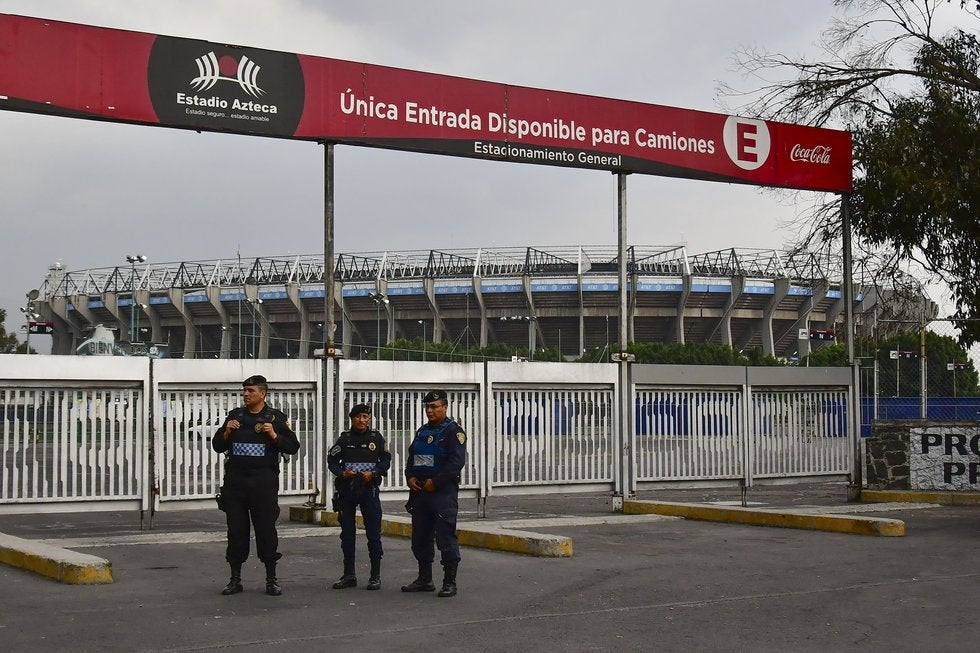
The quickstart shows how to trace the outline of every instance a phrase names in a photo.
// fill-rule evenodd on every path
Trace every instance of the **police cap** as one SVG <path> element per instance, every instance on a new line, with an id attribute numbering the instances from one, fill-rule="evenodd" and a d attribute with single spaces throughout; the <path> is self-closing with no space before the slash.
<path id="1" fill-rule="evenodd" d="M 448 396 L 445 390 L 433 390 L 425 394 L 422 400 L 423 403 L 428 403 L 438 401 L 446 401 Z"/>
<path id="2" fill-rule="evenodd" d="M 349 417 L 352 418 L 360 414 L 371 414 L 371 410 L 369 406 L 360 402 L 352 407 L 349 413 Z"/>

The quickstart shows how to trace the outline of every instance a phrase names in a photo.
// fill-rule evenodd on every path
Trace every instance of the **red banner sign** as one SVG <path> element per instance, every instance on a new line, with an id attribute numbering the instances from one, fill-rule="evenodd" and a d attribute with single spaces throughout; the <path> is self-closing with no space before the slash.
<path id="1" fill-rule="evenodd" d="M 502 84 L 323 58 L 0 14 L 0 109 L 161 126 L 333 142 L 488 159 L 845 193 L 851 189 L 851 135 L 845 132 L 656 105 Z"/>

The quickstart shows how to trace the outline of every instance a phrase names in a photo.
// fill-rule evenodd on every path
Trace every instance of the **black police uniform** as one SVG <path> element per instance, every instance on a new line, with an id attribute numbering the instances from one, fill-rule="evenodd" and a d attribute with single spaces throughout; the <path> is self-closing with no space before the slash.
<path id="1" fill-rule="evenodd" d="M 391 455 L 386 441 L 380 432 L 370 429 L 362 433 L 352 429 L 342 432 L 328 453 L 327 461 L 330 472 L 336 476 L 335 485 L 337 492 L 339 519 L 341 527 L 340 539 L 344 562 L 344 575 L 333 587 L 337 589 L 356 586 L 356 577 L 354 569 L 356 546 L 355 509 L 360 508 L 366 533 L 371 564 L 371 579 L 368 589 L 380 589 L 380 561 L 383 555 L 381 536 L 382 511 L 379 487 L 391 464 Z M 342 475 L 347 468 L 356 473 L 352 479 L 345 479 Z M 365 482 L 362 473 L 368 471 L 373 473 L 373 481 Z"/>
<path id="2" fill-rule="evenodd" d="M 267 580 L 275 581 L 275 566 L 280 557 L 276 521 L 280 513 L 278 501 L 281 454 L 295 454 L 299 448 L 299 442 L 286 415 L 266 405 L 259 413 L 251 413 L 245 406 L 230 411 L 221 427 L 212 439 L 212 448 L 219 453 L 227 453 L 222 493 L 228 531 L 226 559 L 232 568 L 232 578 L 240 580 L 241 565 L 248 559 L 250 542 L 250 522 L 254 526 L 257 554 L 266 567 Z M 261 431 L 262 423 L 271 422 L 278 438 L 274 441 Z M 225 440 L 224 433 L 227 423 L 236 419 L 241 427 L 231 431 L 230 439 Z"/>
<path id="3" fill-rule="evenodd" d="M 444 569 L 444 591 L 448 581 L 455 589 L 455 580 L 460 554 L 456 531 L 458 507 L 458 495 L 461 473 L 466 460 L 466 436 L 462 426 L 447 416 L 442 423 L 434 425 L 428 423 L 419 428 L 409 448 L 405 474 L 406 479 L 415 477 L 420 485 L 431 478 L 436 488 L 433 492 L 414 492 L 410 494 L 409 505 L 412 518 L 412 551 L 419 564 L 419 578 L 416 582 L 404 587 L 402 591 L 432 591 L 431 570 L 434 559 L 433 537 L 441 555 L 441 563 Z"/>

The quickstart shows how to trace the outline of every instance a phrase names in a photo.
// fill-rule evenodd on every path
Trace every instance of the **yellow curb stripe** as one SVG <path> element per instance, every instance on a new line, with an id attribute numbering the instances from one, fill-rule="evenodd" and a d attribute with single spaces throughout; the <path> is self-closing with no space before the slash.
<path id="1" fill-rule="evenodd" d="M 13 567 L 22 569 L 68 584 L 107 584 L 113 582 L 111 564 L 105 559 L 40 542 L 15 537 L 0 533 L 0 563 Z"/>
<path id="2" fill-rule="evenodd" d="M 457 525 L 457 536 L 460 545 L 541 557 L 571 557 L 573 553 L 573 543 L 571 538 L 561 536 L 498 528 L 479 528 L 470 523 L 463 525 Z M 384 535 L 410 538 L 412 533 L 411 518 L 393 517 L 382 519 L 381 530 Z M 320 515 L 320 524 L 326 526 L 339 526 L 338 513 L 323 511 Z M 358 514 L 355 518 L 358 528 L 363 528 L 363 518 Z"/>
<path id="3" fill-rule="evenodd" d="M 942 505 L 963 506 L 975 506 L 980 505 L 980 493 L 972 492 L 892 490 L 862 490 L 861 501 L 875 503 L 891 502 L 902 503 L 933 503 Z"/>
<path id="4" fill-rule="evenodd" d="M 573 553 L 573 546 L 571 538 L 561 536 L 541 534 L 524 531 L 513 531 L 500 529 L 484 530 L 461 529 L 457 528 L 459 543 L 475 547 L 516 553 L 540 557 L 571 557 Z"/>
<path id="5" fill-rule="evenodd" d="M 880 536 L 905 536 L 905 522 L 892 519 L 858 516 L 825 515 L 779 510 L 713 506 L 709 505 L 646 501 L 624 501 L 623 510 L 625 514 L 657 514 L 680 517 L 688 519 L 762 526 L 816 530 L 852 534 Z"/>

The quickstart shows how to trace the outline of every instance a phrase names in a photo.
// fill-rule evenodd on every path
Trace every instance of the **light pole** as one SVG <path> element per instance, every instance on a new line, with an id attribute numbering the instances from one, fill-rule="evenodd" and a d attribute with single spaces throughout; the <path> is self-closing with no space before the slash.
<path id="1" fill-rule="evenodd" d="M 135 319 L 135 331 L 137 342 L 142 343 L 143 339 L 139 332 L 149 329 L 141 329 L 139 325 L 139 312 L 137 312 Z M 141 311 L 144 311 L 149 307 L 145 304 L 141 303 L 138 303 L 134 306 Z"/>
<path id="2" fill-rule="evenodd" d="M 35 301 L 39 295 L 38 289 L 32 289 L 25 295 L 27 300 L 26 305 L 20 309 L 25 315 L 27 322 L 27 328 L 25 342 L 25 353 L 30 355 L 30 337 L 33 324 L 41 317 L 35 311 Z"/>
<path id="3" fill-rule="evenodd" d="M 604 354 L 609 354 L 609 317 L 608 313 L 605 317 L 605 349 Z"/>
<path id="4" fill-rule="evenodd" d="M 380 309 L 382 304 L 388 305 L 389 299 L 385 294 L 378 292 L 373 292 L 369 295 L 376 306 L 376 350 L 377 354 L 376 358 L 380 360 L 381 337 L 380 334 Z"/>
<path id="5" fill-rule="evenodd" d="M 256 357 L 256 336 L 257 306 L 263 303 L 262 299 L 258 297 L 253 299 L 251 298 L 246 300 L 249 304 L 251 308 L 252 328 L 251 356 L 254 360 Z"/>
<path id="6" fill-rule="evenodd" d="M 136 263 L 141 263 L 147 261 L 147 256 L 140 254 L 132 254 L 126 256 L 126 261 L 130 263 L 131 271 L 130 283 L 131 295 L 130 335 L 131 344 L 137 336 L 135 332 L 136 324 L 136 303 L 135 270 Z"/>
<path id="7" fill-rule="evenodd" d="M 426 359 L 426 324 L 424 320 L 418 320 L 418 323 L 422 325 L 422 360 L 425 361 Z"/>

